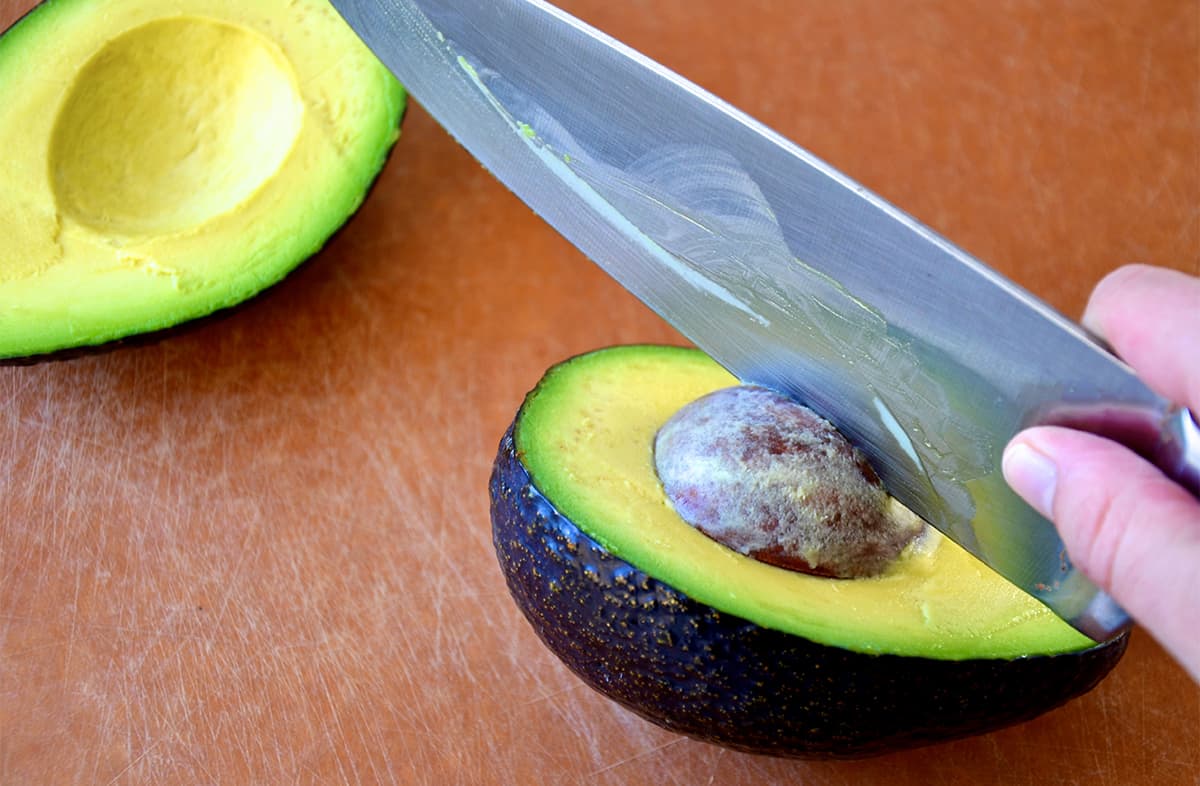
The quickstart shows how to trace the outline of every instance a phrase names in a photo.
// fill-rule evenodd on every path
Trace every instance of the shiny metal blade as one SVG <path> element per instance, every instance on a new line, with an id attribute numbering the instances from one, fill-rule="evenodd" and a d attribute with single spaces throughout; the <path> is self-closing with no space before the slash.
<path id="1" fill-rule="evenodd" d="M 1125 438 L 1157 440 L 1164 419 L 1194 429 L 1188 413 L 1174 413 L 1127 369 L 1066 320 L 892 206 L 742 113 L 662 67 L 548 4 L 534 0 L 334 0 L 335 6 L 432 115 L 524 201 L 630 291 L 740 378 L 786 390 L 827 416 L 868 455 L 893 495 L 1086 634 L 1109 638 L 1129 623 L 1125 613 L 1072 567 L 1053 526 L 1011 493 L 999 474 L 1001 452 L 1008 438 L 1026 424 L 1066 419 L 1094 427 L 1121 426 Z"/>

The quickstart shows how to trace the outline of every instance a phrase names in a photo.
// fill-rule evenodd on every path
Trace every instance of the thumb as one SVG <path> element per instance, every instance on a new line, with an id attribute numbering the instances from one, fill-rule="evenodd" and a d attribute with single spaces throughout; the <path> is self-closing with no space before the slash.
<path id="1" fill-rule="evenodd" d="M 1200 681 L 1200 502 L 1143 459 L 1118 444 L 1097 436 L 1063 428 L 1039 427 L 1023 431 L 1007 446 L 1003 461 L 1004 476 L 1017 493 L 1056 524 L 1072 561 L 1095 583 L 1111 595 Z"/>

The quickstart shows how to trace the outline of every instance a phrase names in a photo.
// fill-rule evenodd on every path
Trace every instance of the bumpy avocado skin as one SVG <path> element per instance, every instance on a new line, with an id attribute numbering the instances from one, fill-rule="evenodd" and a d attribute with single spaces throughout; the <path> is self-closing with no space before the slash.
<path id="1" fill-rule="evenodd" d="M 949 660 L 856 653 L 765 628 L 697 602 L 611 554 L 561 514 L 535 486 L 516 449 L 511 427 L 501 441 L 490 484 L 494 546 L 511 595 L 542 641 L 587 684 L 650 721 L 675 732 L 747 752 L 802 758 L 860 758 L 983 733 L 1028 720 L 1090 690 L 1113 668 L 1126 649 L 1128 635 L 1080 652 L 1009 660 Z"/>

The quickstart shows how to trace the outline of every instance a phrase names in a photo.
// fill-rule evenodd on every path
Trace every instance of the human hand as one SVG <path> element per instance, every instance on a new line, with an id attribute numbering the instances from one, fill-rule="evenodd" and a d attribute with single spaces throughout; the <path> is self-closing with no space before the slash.
<path id="1" fill-rule="evenodd" d="M 1009 484 L 1033 507 L 1056 523 L 1072 561 L 1096 584 L 1109 593 L 1200 682 L 1200 501 L 1133 452 L 1104 438 L 1060 427 L 1036 427 L 1018 433 L 1005 450 L 1002 469 Z M 1085 312 L 1084 325 L 1105 339 L 1151 388 L 1170 400 L 1200 413 L 1200 279 L 1173 270 L 1131 265 L 1111 273 L 1096 288 Z"/>

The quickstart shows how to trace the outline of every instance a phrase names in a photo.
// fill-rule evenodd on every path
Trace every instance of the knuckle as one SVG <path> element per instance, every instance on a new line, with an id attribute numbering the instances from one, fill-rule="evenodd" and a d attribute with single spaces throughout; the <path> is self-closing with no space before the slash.
<path id="1" fill-rule="evenodd" d="M 1092 516 L 1090 540 L 1085 552 L 1086 556 L 1083 570 L 1098 585 L 1107 591 L 1114 590 L 1117 577 L 1116 567 L 1118 556 L 1122 551 L 1131 528 L 1131 518 L 1128 514 L 1126 505 L 1120 504 L 1125 492 L 1102 493 L 1100 503 Z"/>
<path id="2" fill-rule="evenodd" d="M 1074 562 L 1093 582 L 1106 591 L 1112 592 L 1122 580 L 1120 565 L 1129 553 L 1130 540 L 1139 518 L 1141 488 L 1135 483 L 1130 483 L 1106 486 L 1089 483 L 1086 488 L 1076 490 L 1066 501 L 1065 509 L 1059 512 L 1058 519 L 1067 548 Z"/>

